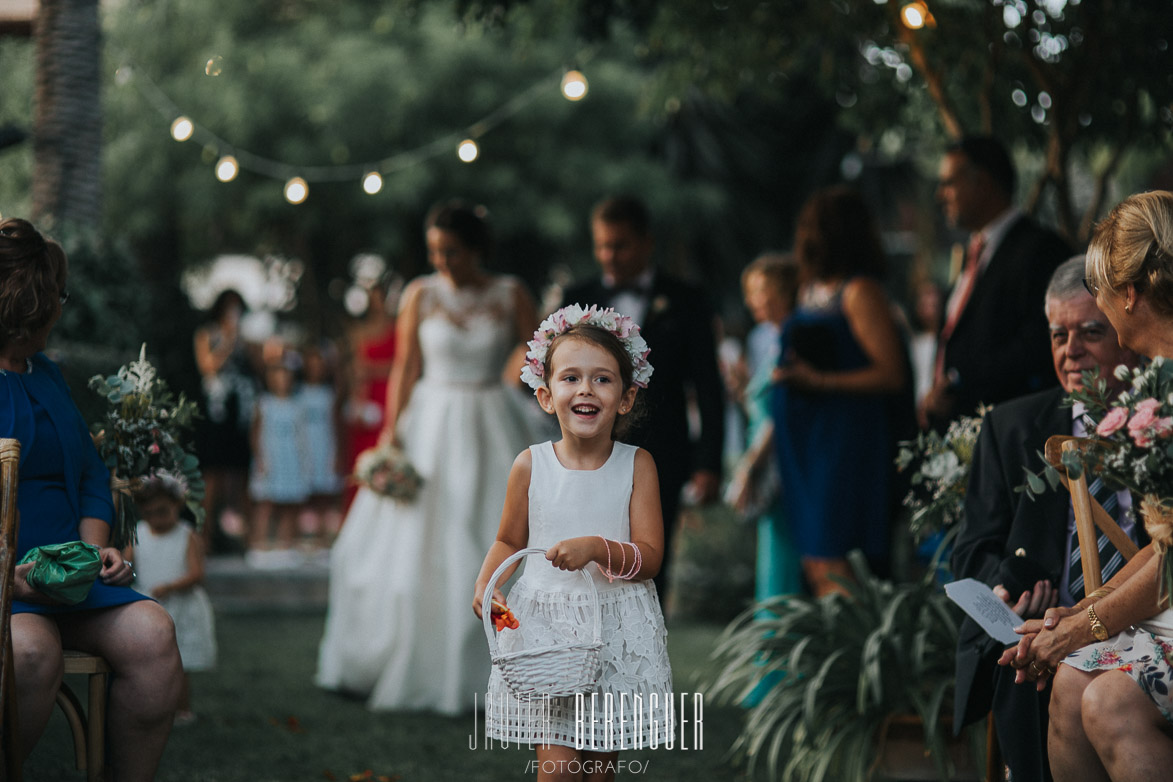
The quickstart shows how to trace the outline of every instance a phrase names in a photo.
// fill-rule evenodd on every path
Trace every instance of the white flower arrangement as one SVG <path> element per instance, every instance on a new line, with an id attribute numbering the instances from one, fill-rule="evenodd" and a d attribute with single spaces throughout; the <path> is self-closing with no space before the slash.
<path id="1" fill-rule="evenodd" d="M 406 502 L 414 500 L 423 481 L 401 448 L 388 444 L 384 444 L 361 452 L 356 459 L 353 478 L 379 495 Z"/>
<path id="2" fill-rule="evenodd" d="M 949 530 L 961 519 L 972 458 L 975 446 L 985 415 L 992 408 L 980 407 L 975 416 L 962 416 L 950 423 L 943 436 L 933 431 L 919 433 L 915 440 L 901 442 L 896 461 L 899 470 L 915 469 L 910 478 L 910 490 L 902 504 L 911 511 L 910 529 L 917 538 L 922 539 L 936 532 Z"/>
<path id="3" fill-rule="evenodd" d="M 633 372 L 633 384 L 645 389 L 654 369 L 647 359 L 650 350 L 640 333 L 640 328 L 632 319 L 617 312 L 613 308 L 601 309 L 594 305 L 588 308 L 573 304 L 558 310 L 542 321 L 528 345 L 530 349 L 526 355 L 526 362 L 521 371 L 521 379 L 535 391 L 546 384 L 545 365 L 549 349 L 555 338 L 577 325 L 592 325 L 612 333 L 619 339 L 632 362 Z"/>

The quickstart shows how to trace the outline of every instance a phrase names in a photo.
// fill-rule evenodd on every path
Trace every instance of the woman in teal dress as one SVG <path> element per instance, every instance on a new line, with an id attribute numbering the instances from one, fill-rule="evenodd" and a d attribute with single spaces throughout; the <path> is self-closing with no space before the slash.
<path id="1" fill-rule="evenodd" d="M 27 756 L 46 727 L 63 675 L 62 648 L 78 649 L 105 657 L 113 671 L 108 702 L 106 729 L 112 775 L 119 780 L 152 780 L 170 730 L 183 676 L 171 618 L 158 603 L 130 589 L 134 568 L 109 542 L 113 512 L 108 475 L 57 367 L 41 352 L 66 300 L 67 258 L 55 242 L 47 241 L 25 220 L 9 219 L 0 222 L 0 437 L 17 439 L 21 445 L 18 505 L 20 516 L 17 557 L 38 546 L 81 539 L 98 547 L 103 566 L 86 599 L 75 605 L 55 604 L 28 585 L 26 575 L 32 564 L 16 566 L 11 626 L 22 748 Z"/>
<path id="2" fill-rule="evenodd" d="M 796 593 L 802 591 L 802 573 L 792 534 L 782 508 L 781 487 L 773 452 L 773 423 L 771 408 L 774 381 L 772 374 L 778 363 L 781 326 L 794 308 L 797 290 L 797 268 L 791 255 L 765 254 L 754 260 L 741 274 L 744 300 L 756 323 L 748 342 L 748 381 L 743 395 L 747 421 L 747 449 L 734 471 L 726 496 L 733 507 L 751 520 L 756 520 L 757 536 L 755 579 L 755 601 L 762 602 L 779 595 Z"/>
<path id="3" fill-rule="evenodd" d="M 834 577 L 851 579 L 845 554 L 858 547 L 881 570 L 886 566 L 892 513 L 895 508 L 894 460 L 897 442 L 913 419 L 908 363 L 891 304 L 881 284 L 884 262 L 876 226 L 860 194 L 847 187 L 833 187 L 816 192 L 803 207 L 797 222 L 795 249 L 802 284 L 798 307 L 783 327 L 774 399 L 775 447 L 784 492 L 783 505 L 801 555 L 804 573 L 816 596 L 843 589 Z"/>

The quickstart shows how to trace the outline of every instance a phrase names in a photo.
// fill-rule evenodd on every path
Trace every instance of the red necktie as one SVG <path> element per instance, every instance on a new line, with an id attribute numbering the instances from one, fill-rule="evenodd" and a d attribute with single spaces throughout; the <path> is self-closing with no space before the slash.
<path id="1" fill-rule="evenodd" d="M 944 359 L 945 347 L 953 332 L 974 290 L 979 273 L 980 260 L 985 243 L 984 234 L 977 233 L 972 235 L 968 246 L 965 265 L 957 284 L 960 291 L 953 306 L 948 311 L 946 321 L 939 335 L 934 379 L 939 383 L 944 380 Z"/>

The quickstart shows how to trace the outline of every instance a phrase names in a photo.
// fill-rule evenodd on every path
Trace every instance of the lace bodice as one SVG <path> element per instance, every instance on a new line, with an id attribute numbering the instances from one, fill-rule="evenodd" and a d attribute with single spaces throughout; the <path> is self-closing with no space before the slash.
<path id="1" fill-rule="evenodd" d="M 423 360 L 423 381 L 454 385 L 485 386 L 500 382 L 504 363 L 510 351 L 517 342 L 512 315 L 518 280 L 505 276 L 494 277 L 482 288 L 456 288 L 437 273 L 421 279 L 418 332 Z"/>

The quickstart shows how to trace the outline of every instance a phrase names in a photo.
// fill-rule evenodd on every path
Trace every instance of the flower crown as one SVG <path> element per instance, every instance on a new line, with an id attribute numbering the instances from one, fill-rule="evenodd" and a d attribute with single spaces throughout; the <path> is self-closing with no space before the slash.
<path id="1" fill-rule="evenodd" d="M 620 314 L 612 308 L 601 309 L 594 305 L 587 309 L 575 304 L 564 307 L 543 320 L 528 345 L 530 349 L 526 355 L 526 362 L 521 371 L 521 379 L 534 390 L 546 385 L 545 376 L 545 365 L 549 349 L 554 340 L 574 326 L 589 325 L 603 329 L 618 338 L 633 364 L 632 383 L 641 388 L 646 388 L 654 369 L 646 358 L 651 351 L 640 334 L 640 327 L 629 317 Z"/>

